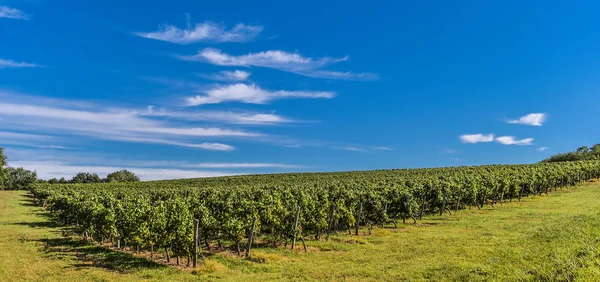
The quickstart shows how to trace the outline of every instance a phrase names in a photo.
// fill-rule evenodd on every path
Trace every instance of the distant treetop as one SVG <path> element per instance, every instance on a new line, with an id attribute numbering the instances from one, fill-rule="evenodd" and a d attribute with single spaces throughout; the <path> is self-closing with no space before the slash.
<path id="1" fill-rule="evenodd" d="M 541 162 L 559 162 L 570 161 L 593 160 L 600 160 L 600 143 L 599 143 L 592 146 L 591 148 L 587 146 L 583 146 L 579 147 L 576 151 L 564 153 L 557 154 L 550 157 Z"/>
<path id="2" fill-rule="evenodd" d="M 123 170 L 115 172 L 114 172 L 107 175 L 105 182 L 136 182 L 140 181 L 140 178 L 135 175 L 134 173 L 127 170 Z"/>

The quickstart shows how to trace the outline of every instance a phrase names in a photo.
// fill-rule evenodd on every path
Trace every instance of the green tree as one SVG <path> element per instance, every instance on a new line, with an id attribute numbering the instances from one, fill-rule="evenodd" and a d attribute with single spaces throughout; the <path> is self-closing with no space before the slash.
<path id="1" fill-rule="evenodd" d="M 37 181 L 37 173 L 34 171 L 30 171 L 23 168 L 10 168 L 5 169 L 6 173 L 5 178 L 5 185 L 6 189 L 13 190 L 22 190 L 30 188 L 32 184 Z"/>
<path id="2" fill-rule="evenodd" d="M 4 154 L 3 149 L 4 148 L 0 147 L 0 168 L 1 168 L 7 165 L 7 159 L 5 155 Z"/>
<path id="3" fill-rule="evenodd" d="M 70 182 L 73 183 L 98 183 L 102 182 L 100 177 L 96 174 L 95 173 L 91 173 L 81 172 L 74 176 Z"/>
<path id="4" fill-rule="evenodd" d="M 122 170 L 108 174 L 105 180 L 105 182 L 136 182 L 140 181 L 139 177 L 137 177 L 134 173 L 127 170 Z"/>
<path id="5" fill-rule="evenodd" d="M 4 167 L 7 163 L 7 159 L 5 155 L 4 154 L 3 149 L 4 148 L 0 147 L 0 190 L 5 189 L 6 183 L 5 177 L 6 173 L 6 169 Z"/>
<path id="6" fill-rule="evenodd" d="M 577 148 L 576 152 L 579 153 L 586 153 L 590 151 L 589 147 L 587 146 L 582 146 L 578 148 Z"/>
<path id="7" fill-rule="evenodd" d="M 600 160 L 600 143 L 592 146 L 591 148 L 587 146 L 582 146 L 578 147 L 575 151 L 554 155 L 542 161 L 545 162 L 560 162 L 571 161 L 594 160 Z"/>

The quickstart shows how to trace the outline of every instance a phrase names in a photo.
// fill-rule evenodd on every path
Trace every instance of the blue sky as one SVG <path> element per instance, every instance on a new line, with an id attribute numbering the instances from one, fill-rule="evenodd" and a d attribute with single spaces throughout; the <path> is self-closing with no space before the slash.
<path id="1" fill-rule="evenodd" d="M 96 172 L 102 176 L 117 169 L 127 168 L 148 179 L 298 171 L 330 171 L 537 162 L 549 155 L 600 142 L 600 133 L 594 129 L 600 118 L 595 108 L 600 102 L 600 20 L 596 12 L 600 7 L 595 1 L 392 1 L 304 1 L 298 4 L 285 1 L 84 1 L 0 0 L 0 146 L 6 148 L 10 165 L 35 169 L 42 178 L 70 176 L 80 171 Z"/>

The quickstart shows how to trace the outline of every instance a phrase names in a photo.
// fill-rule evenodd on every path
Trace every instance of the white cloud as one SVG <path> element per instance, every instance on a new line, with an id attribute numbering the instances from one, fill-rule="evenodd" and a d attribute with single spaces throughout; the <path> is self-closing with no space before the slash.
<path id="1" fill-rule="evenodd" d="M 18 62 L 11 60 L 1 59 L 0 57 L 0 69 L 7 68 L 21 68 L 34 67 L 38 67 L 38 65 L 24 62 Z"/>
<path id="2" fill-rule="evenodd" d="M 370 151 L 366 149 L 353 146 L 331 146 L 330 148 L 334 149 L 343 150 L 349 151 L 360 152 L 366 153 Z"/>
<path id="3" fill-rule="evenodd" d="M 358 73 L 321 70 L 327 66 L 336 63 L 347 61 L 350 57 L 335 58 L 327 57 L 316 59 L 305 57 L 297 53 L 290 53 L 279 50 L 272 50 L 256 53 L 251 53 L 244 55 L 236 56 L 227 54 L 218 49 L 210 48 L 206 48 L 191 56 L 178 56 L 179 59 L 190 61 L 196 61 L 208 63 L 221 66 L 263 67 L 281 70 L 315 78 L 362 80 L 373 80 L 378 78 L 377 74 L 369 73 Z"/>
<path id="4" fill-rule="evenodd" d="M 166 25 L 160 26 L 158 31 L 150 32 L 136 32 L 135 34 L 141 37 L 157 40 L 165 41 L 177 44 L 188 44 L 200 42 L 245 42 L 253 39 L 263 30 L 262 26 L 239 24 L 228 30 L 223 25 L 207 21 L 206 22 L 197 24 L 193 27 L 190 26 L 188 21 L 188 28 L 182 29 L 172 25 Z"/>
<path id="5" fill-rule="evenodd" d="M 0 131 L 0 140 L 48 140 L 52 140 L 56 139 L 52 136 L 35 134 L 20 133 L 16 132 Z"/>
<path id="6" fill-rule="evenodd" d="M 531 113 L 518 119 L 508 120 L 508 123 L 513 124 L 519 124 L 535 126 L 542 126 L 543 122 L 547 121 L 547 114 L 543 113 Z"/>
<path id="7" fill-rule="evenodd" d="M 272 125 L 276 124 L 298 122 L 275 114 L 269 113 L 242 112 L 222 111 L 197 111 L 193 112 L 181 111 L 167 111 L 163 109 L 156 111 L 150 106 L 147 111 L 140 114 L 146 116 L 169 117 L 192 121 L 205 121 L 222 122 L 235 124 L 258 125 Z"/>
<path id="8" fill-rule="evenodd" d="M 541 152 L 541 151 L 545 151 L 549 148 L 547 147 L 541 147 L 537 150 Z"/>
<path id="9" fill-rule="evenodd" d="M 29 16 L 22 11 L 14 8 L 11 8 L 7 6 L 0 6 L 0 18 L 16 19 L 29 20 Z"/>
<path id="10" fill-rule="evenodd" d="M 26 136 L 18 140 L 12 140 L 10 144 L 40 148 L 71 148 L 70 143 L 82 143 L 87 139 L 106 140 L 136 143 L 158 144 L 218 151 L 231 151 L 236 149 L 226 141 L 231 140 L 267 143 L 290 147 L 316 147 L 360 151 L 393 150 L 387 147 L 366 146 L 335 142 L 312 140 L 300 140 L 286 136 L 266 134 L 235 128 L 223 128 L 219 123 L 243 125 L 271 125 L 298 122 L 272 113 L 204 111 L 192 111 L 188 108 L 179 108 L 175 111 L 162 109 L 156 110 L 151 106 L 144 110 L 128 108 L 112 108 L 109 101 L 103 104 L 95 104 L 69 100 L 20 95 L 0 91 L 0 128 L 8 132 L 19 132 L 53 136 L 55 140 Z M 277 95 L 284 96 L 289 94 L 276 91 Z M 0 144 L 6 143 L 1 137 Z M 83 140 L 75 137 L 82 136 Z"/>
<path id="11" fill-rule="evenodd" d="M 375 150 L 386 151 L 393 151 L 396 149 L 392 148 L 383 146 L 375 146 L 371 148 Z"/>
<path id="12" fill-rule="evenodd" d="M 28 147 L 41 148 L 66 149 L 68 149 L 68 147 L 56 145 L 47 145 L 47 143 L 57 143 L 58 139 L 54 136 L 35 134 L 20 133 L 16 132 L 0 131 L 0 145 L 12 145 Z"/>
<path id="13" fill-rule="evenodd" d="M 133 132 L 188 136 L 200 136 L 204 137 L 227 136 L 235 136 L 256 137 L 261 135 L 259 134 L 242 131 L 217 128 L 207 128 L 169 127 L 148 119 L 141 118 L 134 112 L 118 112 L 100 111 L 96 112 L 47 107 L 35 105 L 24 105 L 18 104 L 0 103 L 0 114 L 8 116 L 33 117 L 46 119 L 46 125 L 50 127 L 59 127 L 68 126 L 76 131 L 94 131 L 98 130 L 99 126 L 107 126 L 104 131 L 107 132 L 116 132 L 129 133 Z M 67 121 L 71 124 L 57 123 L 52 123 L 57 120 L 60 121 Z M 26 124 L 27 120 L 22 120 Z M 78 124 L 84 125 L 86 126 L 78 126 Z"/>
<path id="14" fill-rule="evenodd" d="M 158 168 L 140 168 L 121 166 L 107 166 L 85 165 L 81 165 L 55 161 L 17 161 L 15 162 L 9 161 L 9 166 L 16 167 L 23 167 L 29 170 L 35 170 L 41 179 L 59 178 L 64 177 L 68 180 L 80 172 L 97 173 L 100 177 L 104 177 L 109 173 L 125 169 L 132 171 L 143 180 L 153 180 L 176 179 L 187 178 L 210 177 L 237 175 L 238 173 L 215 171 L 189 170 L 180 169 Z"/>
<path id="15" fill-rule="evenodd" d="M 292 122 L 292 121 L 277 115 L 273 114 L 252 114 L 247 116 L 237 117 L 238 121 L 238 123 L 243 124 L 272 124 L 279 123 Z"/>
<path id="16" fill-rule="evenodd" d="M 263 173 L 265 169 L 274 169 L 278 171 L 282 169 L 296 169 L 305 168 L 305 166 L 265 162 L 261 163 L 243 162 L 209 162 L 197 163 L 184 161 L 152 160 L 123 160 L 121 155 L 106 153 L 92 153 L 85 151 L 60 151 L 49 149 L 23 149 L 8 147 L 5 152 L 9 157 L 9 165 L 15 167 L 24 167 L 31 170 L 36 170 L 40 178 L 44 179 L 64 177 L 68 179 L 80 172 L 87 172 L 96 173 L 103 177 L 112 172 L 124 169 L 132 171 L 145 180 L 222 176 L 242 174 L 238 169 L 257 170 Z M 219 169 L 226 169 L 226 172 Z"/>
<path id="17" fill-rule="evenodd" d="M 285 164 L 266 162 L 203 162 L 199 163 L 186 161 L 158 160 L 147 159 L 145 160 L 124 160 L 121 154 L 107 152 L 99 153 L 94 153 L 87 151 L 71 150 L 73 151 L 61 151 L 50 148 L 32 149 L 26 149 L 11 147 L 6 148 L 5 153 L 10 156 L 10 159 L 20 162 L 33 160 L 38 161 L 67 163 L 72 164 L 111 164 L 111 166 L 126 167 L 151 168 L 175 168 L 179 169 L 184 168 L 206 168 L 210 169 L 221 168 L 235 169 L 244 168 L 250 169 L 271 168 L 284 169 L 307 168 L 303 165 Z"/>
<path id="18" fill-rule="evenodd" d="M 502 137 L 497 137 L 496 140 L 499 143 L 506 145 L 532 145 L 532 143 L 534 139 L 532 138 L 528 138 L 517 140 L 516 140 L 514 136 L 500 136 Z"/>
<path id="19" fill-rule="evenodd" d="M 33 132 L 38 134 L 69 135 L 81 135 L 98 139 L 142 143 L 161 144 L 221 151 L 230 151 L 236 148 L 230 145 L 214 142 L 197 142 L 199 138 L 237 138 L 262 137 L 262 134 L 240 130 L 236 130 L 209 126 L 205 127 L 191 126 L 187 123 L 183 125 L 179 122 L 175 122 L 171 120 L 156 120 L 146 116 L 137 111 L 124 109 L 104 109 L 99 105 L 93 110 L 76 106 L 76 103 L 64 102 L 68 107 L 53 106 L 45 100 L 34 97 L 27 99 L 18 96 L 4 95 L 0 95 L 4 99 L 0 104 L 0 114 L 3 118 L 2 123 L 3 129 Z M 61 144 L 50 144 L 51 140 L 23 137 L 21 142 L 25 146 L 58 146 Z M 266 121 L 268 117 L 241 114 L 235 118 L 249 123 L 254 122 L 258 123 L 261 119 Z M 270 122 L 279 122 L 275 117 L 271 117 Z M 4 134 L 0 139 L 5 140 L 8 135 Z M 15 139 L 17 135 L 13 133 L 10 139 Z M 26 140 L 36 140 L 35 143 Z"/>
<path id="20" fill-rule="evenodd" d="M 481 134 L 465 134 L 467 135 L 462 135 L 458 138 L 464 143 L 473 143 L 492 142 L 494 139 L 494 134 L 485 134 L 487 135 Z"/>
<path id="21" fill-rule="evenodd" d="M 183 167 L 192 168 L 304 168 L 304 166 L 292 165 L 281 164 L 269 163 L 201 163 L 197 164 L 189 164 L 183 165 Z"/>
<path id="22" fill-rule="evenodd" d="M 121 141 L 133 142 L 138 143 L 161 144 L 171 145 L 183 147 L 204 149 L 208 150 L 219 151 L 230 151 L 235 150 L 235 147 L 226 144 L 216 143 L 199 143 L 201 144 L 194 143 L 190 143 L 157 138 L 134 137 L 126 136 L 106 136 L 102 139 Z"/>
<path id="23" fill-rule="evenodd" d="M 208 75 L 200 75 L 203 77 L 209 79 L 220 81 L 230 82 L 233 81 L 243 81 L 247 80 L 251 76 L 251 72 L 239 70 L 235 70 L 233 71 L 222 71 L 216 74 Z"/>
<path id="24" fill-rule="evenodd" d="M 239 83 L 225 86 L 219 86 L 205 91 L 205 95 L 198 95 L 194 97 L 190 97 L 186 99 L 187 106 L 196 106 L 206 104 L 215 104 L 223 102 L 233 102 L 231 101 L 254 104 L 265 104 L 273 100 L 291 98 L 323 98 L 327 99 L 335 97 L 335 92 L 291 91 L 287 91 L 283 90 L 273 91 L 264 90 L 253 84 L 245 84 Z"/>

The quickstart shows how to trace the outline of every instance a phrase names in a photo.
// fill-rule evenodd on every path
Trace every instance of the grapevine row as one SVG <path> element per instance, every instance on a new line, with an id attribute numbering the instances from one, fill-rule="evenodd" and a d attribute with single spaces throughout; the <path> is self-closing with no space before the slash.
<path id="1" fill-rule="evenodd" d="M 110 241 L 153 250 L 160 249 L 178 256 L 190 256 L 194 250 L 194 219 L 198 219 L 198 239 L 206 251 L 229 246 L 239 254 L 251 231 L 264 242 L 276 246 L 306 236 L 318 239 L 333 232 L 358 232 L 359 227 L 370 228 L 374 225 L 396 224 L 400 220 L 417 222 L 423 215 L 451 213 L 457 210 L 518 200 L 529 195 L 547 193 L 559 188 L 572 186 L 594 178 L 600 178 L 600 161 L 578 162 L 425 169 L 330 173 L 316 173 L 246 176 L 133 183 L 73 184 L 37 184 L 31 190 L 35 198 L 57 216 L 62 223 L 79 227 L 81 231 L 97 241 Z"/>

